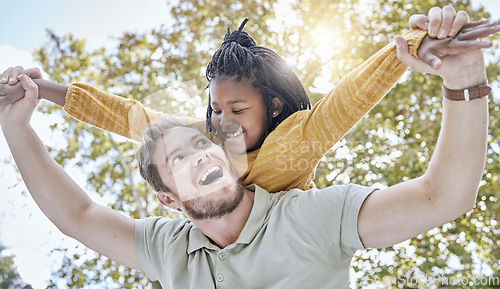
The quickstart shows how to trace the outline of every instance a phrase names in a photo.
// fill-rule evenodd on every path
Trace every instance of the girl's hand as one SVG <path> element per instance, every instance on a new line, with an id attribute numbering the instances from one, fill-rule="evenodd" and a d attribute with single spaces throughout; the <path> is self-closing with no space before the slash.
<path id="1" fill-rule="evenodd" d="M 9 104 L 12 104 L 24 97 L 25 91 L 20 82 L 17 83 L 13 85 L 5 84 L 0 84 L 0 106 L 5 106 Z"/>
<path id="2" fill-rule="evenodd" d="M 0 105 L 0 124 L 4 127 L 12 125 L 25 125 L 29 124 L 30 118 L 38 103 L 38 87 L 28 76 L 23 74 L 17 77 L 21 82 L 21 84 L 25 91 L 25 97 L 12 104 L 6 104 Z"/>

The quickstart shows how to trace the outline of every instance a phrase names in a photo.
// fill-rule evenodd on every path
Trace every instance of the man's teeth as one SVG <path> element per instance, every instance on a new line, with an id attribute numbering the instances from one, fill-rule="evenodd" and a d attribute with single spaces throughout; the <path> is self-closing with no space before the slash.
<path id="1" fill-rule="evenodd" d="M 206 180 L 209 175 L 215 172 L 220 171 L 220 167 L 216 166 L 212 166 L 212 167 L 208 169 L 208 170 L 203 173 L 200 179 L 200 184 L 203 184 Z"/>
<path id="2" fill-rule="evenodd" d="M 238 132 L 230 133 L 226 133 L 226 137 L 229 138 L 235 137 L 240 135 L 244 132 L 242 131 L 236 131 Z"/>

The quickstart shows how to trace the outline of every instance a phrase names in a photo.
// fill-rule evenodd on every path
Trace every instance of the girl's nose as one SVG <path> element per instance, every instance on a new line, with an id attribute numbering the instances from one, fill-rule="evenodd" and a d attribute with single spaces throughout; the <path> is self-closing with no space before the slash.
<path id="1" fill-rule="evenodd" d="M 227 130 L 229 130 L 233 128 L 239 128 L 240 125 L 238 121 L 233 118 L 227 117 L 228 118 L 225 117 L 221 118 L 220 127 L 224 128 Z"/>

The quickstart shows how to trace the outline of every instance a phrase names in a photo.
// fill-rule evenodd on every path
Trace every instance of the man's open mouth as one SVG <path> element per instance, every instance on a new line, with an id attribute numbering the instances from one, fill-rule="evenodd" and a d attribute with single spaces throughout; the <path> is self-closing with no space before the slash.
<path id="1" fill-rule="evenodd" d="M 223 175 L 222 169 L 218 166 L 213 166 L 211 167 L 203 173 L 199 181 L 199 184 L 202 185 L 207 185 L 212 183 L 222 177 Z"/>

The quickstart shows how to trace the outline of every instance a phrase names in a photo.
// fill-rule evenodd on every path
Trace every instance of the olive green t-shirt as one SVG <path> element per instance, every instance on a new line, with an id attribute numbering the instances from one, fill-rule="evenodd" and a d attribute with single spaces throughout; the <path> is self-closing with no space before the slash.
<path id="1" fill-rule="evenodd" d="M 356 250 L 363 249 L 357 230 L 358 213 L 363 202 L 373 189 L 356 185 L 334 186 L 319 190 L 315 189 L 303 191 L 296 189 L 286 192 L 271 194 L 256 185 L 246 187 L 255 193 L 253 208 L 248 220 L 236 242 L 222 249 L 215 245 L 188 219 L 177 219 L 171 220 L 159 217 L 136 220 L 136 250 L 141 266 L 151 280 L 159 280 L 164 289 L 247 288 L 349 288 L 349 270 L 352 257 Z"/>

